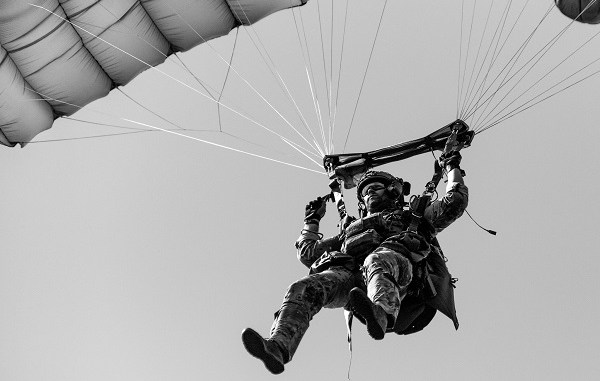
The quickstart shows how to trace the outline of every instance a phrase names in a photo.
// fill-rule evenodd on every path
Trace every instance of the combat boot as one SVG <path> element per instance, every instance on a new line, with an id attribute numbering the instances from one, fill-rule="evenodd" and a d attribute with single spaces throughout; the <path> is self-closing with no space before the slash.
<path id="1" fill-rule="evenodd" d="M 355 287 L 350 292 L 350 305 L 353 311 L 365 320 L 365 321 L 369 335 L 376 340 L 380 340 L 383 339 L 385 334 L 388 323 L 388 316 L 382 307 L 372 302 L 361 288 Z"/>
<path id="2" fill-rule="evenodd" d="M 285 357 L 282 349 L 277 343 L 271 340 L 263 338 L 258 332 L 250 328 L 246 328 L 242 333 L 242 341 L 247 351 L 253 356 L 263 361 L 264 364 L 269 371 L 274 374 L 279 374 L 284 371 Z"/>

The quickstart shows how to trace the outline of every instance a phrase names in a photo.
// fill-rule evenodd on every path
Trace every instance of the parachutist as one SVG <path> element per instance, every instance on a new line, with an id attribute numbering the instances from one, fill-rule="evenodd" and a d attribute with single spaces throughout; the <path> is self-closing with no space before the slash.
<path id="1" fill-rule="evenodd" d="M 453 292 L 453 280 L 446 266 L 445 259 L 436 236 L 463 214 L 468 202 L 468 190 L 464 183 L 460 169 L 461 155 L 457 152 L 449 152 L 436 161 L 437 168 L 445 168 L 448 180 L 444 197 L 434 201 L 425 193 L 421 196 L 415 196 L 408 207 L 403 198 L 411 193 L 403 180 L 385 172 L 368 170 L 357 183 L 357 194 L 361 218 L 347 217 L 339 235 L 325 239 L 319 232 L 319 225 L 326 212 L 326 200 L 322 196 L 306 205 L 303 231 L 296 243 L 298 260 L 310 269 L 307 276 L 293 283 L 288 289 L 280 309 L 276 313 L 269 336 L 265 338 L 249 327 L 242 332 L 242 340 L 249 353 L 263 361 L 268 370 L 275 374 L 283 372 L 286 363 L 291 361 L 312 318 L 323 308 L 344 308 L 364 323 L 370 336 L 377 340 L 383 339 L 386 333 L 409 334 L 417 332 L 426 327 L 438 311 L 449 317 L 458 329 Z"/>

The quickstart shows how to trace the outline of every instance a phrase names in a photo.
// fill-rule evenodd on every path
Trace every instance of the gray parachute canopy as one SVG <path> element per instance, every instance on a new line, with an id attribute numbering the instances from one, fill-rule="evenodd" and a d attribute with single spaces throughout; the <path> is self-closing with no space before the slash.
<path id="1" fill-rule="evenodd" d="M 164 61 L 169 54 L 190 49 L 208 40 L 225 35 L 238 25 L 249 25 L 277 11 L 305 4 L 307 0 L 34 0 L 0 0 L 0 144 L 11 146 L 29 141 L 39 133 L 50 128 L 56 118 L 72 114 L 87 104 L 106 95 L 115 87 L 125 85 L 141 72 Z"/>
<path id="2" fill-rule="evenodd" d="M 555 0 L 556 5 L 563 14 L 572 19 L 585 23 L 596 24 L 600 23 L 600 1 L 594 0 Z"/>

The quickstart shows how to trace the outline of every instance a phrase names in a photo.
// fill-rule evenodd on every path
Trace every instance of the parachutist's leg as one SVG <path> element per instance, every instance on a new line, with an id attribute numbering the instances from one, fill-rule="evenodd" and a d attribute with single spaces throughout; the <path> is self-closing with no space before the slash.
<path id="1" fill-rule="evenodd" d="M 296 282 L 290 286 L 286 294 L 280 310 L 276 313 L 274 322 L 271 331 L 270 339 L 280 345 L 286 353 L 286 363 L 291 360 L 304 334 L 308 328 L 310 320 L 324 307 L 329 308 L 338 308 L 347 305 L 349 292 L 355 285 L 357 277 L 355 273 L 343 267 L 333 267 L 320 273 L 310 275 Z"/>
<path id="2" fill-rule="evenodd" d="M 250 328 L 246 328 L 242 333 L 242 341 L 247 351 L 253 356 L 262 360 L 267 369 L 274 374 L 279 374 L 283 372 L 285 363 L 283 350 L 279 345 L 271 340 L 265 339 L 256 331 Z"/>
<path id="3" fill-rule="evenodd" d="M 408 286 L 412 278 L 412 266 L 409 260 L 401 254 L 388 248 L 380 247 L 366 258 L 363 265 L 363 275 L 367 288 L 367 295 L 374 303 L 382 308 L 388 316 L 388 328 L 393 327 L 395 320 L 399 313 L 401 301 L 406 294 Z"/>

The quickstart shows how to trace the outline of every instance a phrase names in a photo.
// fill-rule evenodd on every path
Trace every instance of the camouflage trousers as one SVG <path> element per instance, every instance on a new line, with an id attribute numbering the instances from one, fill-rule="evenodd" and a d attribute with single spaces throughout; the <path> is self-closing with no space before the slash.
<path id="1" fill-rule="evenodd" d="M 366 258 L 360 271 L 353 271 L 341 266 L 334 266 L 322 272 L 309 275 L 293 283 L 288 289 L 281 307 L 275 315 L 275 320 L 272 326 L 269 340 L 277 342 L 287 355 L 286 362 L 291 360 L 313 317 L 323 308 L 340 308 L 348 306 L 350 290 L 355 287 L 360 287 L 367 290 L 368 297 L 382 307 L 388 315 L 395 319 L 398 314 L 401 301 L 406 294 L 407 288 L 412 278 L 412 266 L 408 259 L 399 253 L 381 246 Z"/>

